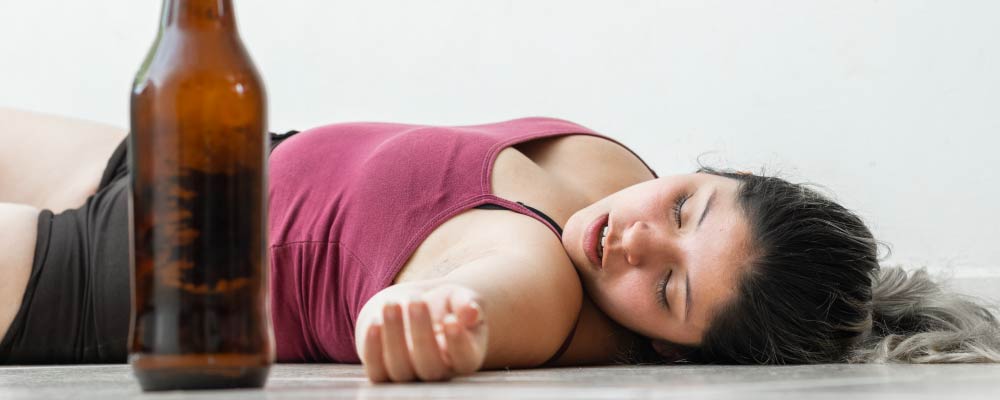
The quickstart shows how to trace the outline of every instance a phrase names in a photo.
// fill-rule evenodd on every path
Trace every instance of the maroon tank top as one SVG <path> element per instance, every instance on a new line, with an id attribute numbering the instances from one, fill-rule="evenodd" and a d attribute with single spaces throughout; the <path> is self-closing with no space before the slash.
<path id="1" fill-rule="evenodd" d="M 490 187 L 492 168 L 498 153 L 506 147 L 536 139 L 573 134 L 592 135 L 622 144 L 572 122 L 552 118 L 532 117 L 482 125 L 460 126 L 434 126 L 370 122 L 333 124 L 306 130 L 286 139 L 269 156 L 269 179 L 270 302 L 279 362 L 319 361 L 349 363 L 360 362 L 354 344 L 354 328 L 361 307 L 376 293 L 390 285 L 404 262 L 435 228 L 458 213 L 487 203 L 533 217 L 550 228 L 558 237 L 561 229 L 523 204 L 493 195 Z"/>

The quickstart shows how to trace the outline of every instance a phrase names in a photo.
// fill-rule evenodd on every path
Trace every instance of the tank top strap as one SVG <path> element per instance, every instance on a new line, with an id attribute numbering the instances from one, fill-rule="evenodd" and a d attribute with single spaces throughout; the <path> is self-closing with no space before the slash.
<path id="1" fill-rule="evenodd" d="M 576 331 L 579 320 L 578 319 L 574 321 L 573 327 L 558 350 L 547 360 L 541 365 L 544 367 L 549 366 L 563 355 L 568 349 L 575 335 L 575 331 Z"/>

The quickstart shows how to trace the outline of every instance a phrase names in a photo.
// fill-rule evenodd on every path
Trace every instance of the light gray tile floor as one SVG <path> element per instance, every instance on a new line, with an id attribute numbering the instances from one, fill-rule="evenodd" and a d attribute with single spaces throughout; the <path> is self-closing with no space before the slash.
<path id="1" fill-rule="evenodd" d="M 435 384 L 373 385 L 367 383 L 359 366 L 328 364 L 284 364 L 273 367 L 266 389 L 187 392 L 142 393 L 128 365 L 25 367 L 0 367 L 0 399 L 180 399 L 390 399 L 409 398 L 432 399 L 593 399 L 662 398 L 708 399 L 719 398 L 840 399 L 857 400 L 869 398 L 890 399 L 956 399 L 969 398 L 1000 399 L 1000 364 L 928 365 L 847 365 L 840 364 L 800 366 L 673 366 L 572 368 L 485 372 L 446 383 Z"/>

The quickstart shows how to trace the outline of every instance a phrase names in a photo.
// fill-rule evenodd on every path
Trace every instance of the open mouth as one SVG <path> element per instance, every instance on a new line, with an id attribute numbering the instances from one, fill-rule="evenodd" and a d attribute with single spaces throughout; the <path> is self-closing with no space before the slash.
<path id="1" fill-rule="evenodd" d="M 584 237 L 583 249 L 588 259 L 597 270 L 603 268 L 604 244 L 608 229 L 609 215 L 604 215 L 591 223 L 586 231 L 587 233 Z"/>
<path id="2" fill-rule="evenodd" d="M 598 240 L 597 246 L 597 255 L 603 266 L 604 250 L 607 234 L 609 227 L 607 223 L 602 227 L 600 236 Z"/>

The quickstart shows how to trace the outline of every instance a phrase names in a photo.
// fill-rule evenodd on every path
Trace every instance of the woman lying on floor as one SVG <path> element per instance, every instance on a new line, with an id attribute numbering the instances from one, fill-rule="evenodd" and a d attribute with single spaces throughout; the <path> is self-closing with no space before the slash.
<path id="1" fill-rule="evenodd" d="M 695 173 L 659 177 L 634 152 L 615 140 L 574 123 L 552 118 L 526 118 L 473 126 L 431 126 L 388 123 L 343 123 L 272 136 L 269 163 L 271 306 L 279 362 L 361 362 L 372 381 L 442 380 L 484 369 L 642 362 L 774 363 L 871 362 L 1000 362 L 1000 327 L 989 309 L 941 289 L 925 273 L 878 266 L 877 242 L 857 215 L 809 188 L 773 177 L 704 168 Z M 0 112 L 3 144 L 0 148 L 0 264 L 0 363 L 125 362 L 129 314 L 128 230 L 128 136 L 121 128 L 9 110 Z"/>

